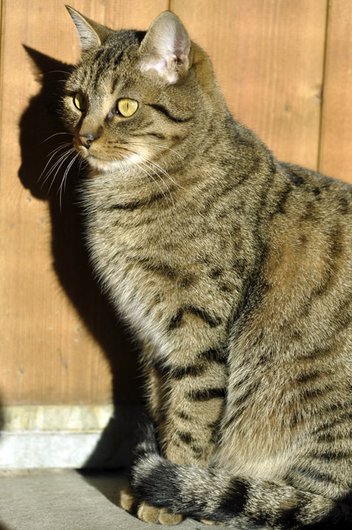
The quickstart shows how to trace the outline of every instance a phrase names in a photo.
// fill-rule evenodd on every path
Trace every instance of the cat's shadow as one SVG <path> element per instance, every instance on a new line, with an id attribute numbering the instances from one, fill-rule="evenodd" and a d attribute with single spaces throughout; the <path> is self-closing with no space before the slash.
<path id="1" fill-rule="evenodd" d="M 126 464 L 128 458 L 129 438 L 132 434 L 134 421 L 128 408 L 127 414 L 123 410 L 123 404 L 134 404 L 138 412 L 141 401 L 140 379 L 138 375 L 136 350 L 101 291 L 90 267 L 87 252 L 83 242 L 82 214 L 80 210 L 77 189 L 80 176 L 77 163 L 72 166 L 60 195 L 60 187 L 68 162 L 63 163 L 61 168 L 58 164 L 50 175 L 49 172 L 64 151 L 63 143 L 70 142 L 70 136 L 66 134 L 59 113 L 59 101 L 62 95 L 65 80 L 73 67 L 56 60 L 28 47 L 24 47 L 32 65 L 33 73 L 39 82 L 40 92 L 31 99 L 20 120 L 20 142 L 22 162 L 19 172 L 19 177 L 23 185 L 36 199 L 48 202 L 51 222 L 51 246 L 54 270 L 64 290 L 74 305 L 84 323 L 101 347 L 108 360 L 112 373 L 113 399 L 116 413 L 106 429 L 94 453 L 86 464 L 87 467 L 114 467 L 115 457 L 114 451 L 121 449 L 126 452 Z M 117 463 L 121 466 L 121 455 L 117 455 Z M 55 149 L 59 149 L 51 160 L 49 160 Z M 48 160 L 47 168 L 43 171 Z"/>

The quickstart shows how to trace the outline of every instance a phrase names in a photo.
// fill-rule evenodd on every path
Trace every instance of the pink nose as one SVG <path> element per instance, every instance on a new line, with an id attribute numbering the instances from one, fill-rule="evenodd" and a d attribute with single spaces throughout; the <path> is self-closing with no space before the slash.
<path id="1" fill-rule="evenodd" d="M 95 138 L 95 136 L 91 133 L 89 133 L 85 135 L 79 135 L 78 138 L 78 143 L 87 148 L 88 149 L 93 142 Z"/>

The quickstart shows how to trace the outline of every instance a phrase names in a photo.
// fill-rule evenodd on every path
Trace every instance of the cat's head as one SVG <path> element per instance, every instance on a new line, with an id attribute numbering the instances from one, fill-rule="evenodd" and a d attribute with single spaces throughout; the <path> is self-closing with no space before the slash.
<path id="1" fill-rule="evenodd" d="M 81 60 L 67 81 L 64 100 L 64 121 L 73 134 L 75 147 L 93 168 L 101 172 L 112 172 L 119 168 L 137 165 L 152 173 L 153 163 L 169 169 L 200 145 L 213 118 L 214 108 L 211 102 L 216 87 L 209 59 L 199 48 L 191 42 L 188 33 L 177 16 L 170 12 L 164 12 L 155 19 L 147 32 L 128 30 L 114 31 L 85 17 L 72 8 L 68 8 L 79 34 L 82 53 Z"/>

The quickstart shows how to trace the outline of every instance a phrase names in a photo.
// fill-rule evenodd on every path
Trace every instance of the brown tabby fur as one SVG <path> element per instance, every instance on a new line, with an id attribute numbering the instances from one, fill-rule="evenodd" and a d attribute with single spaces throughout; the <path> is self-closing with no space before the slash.
<path id="1" fill-rule="evenodd" d="M 68 8 L 81 37 L 82 60 L 67 82 L 64 104 L 65 120 L 74 137 L 75 146 L 91 167 L 90 177 L 81 184 L 87 215 L 87 238 L 94 267 L 116 308 L 144 346 L 142 360 L 148 382 L 147 391 L 150 412 L 156 424 L 162 457 L 158 453 L 151 435 L 142 445 L 131 476 L 134 492 L 142 502 L 138 513 L 143 520 L 170 523 L 180 521 L 180 514 L 243 525 L 249 520 L 279 528 L 341 528 L 352 519 L 348 505 L 352 482 L 351 391 L 352 361 L 352 187 L 306 169 L 277 161 L 257 137 L 233 119 L 218 88 L 208 55 L 190 40 L 179 18 L 168 12 L 158 16 L 147 33 L 109 30 Z M 140 103 L 137 113 L 127 119 L 114 111 L 119 98 L 132 98 Z M 80 112 L 72 103 L 76 92 L 85 96 L 85 108 Z M 125 496 L 122 504 L 129 508 L 133 501 Z"/>

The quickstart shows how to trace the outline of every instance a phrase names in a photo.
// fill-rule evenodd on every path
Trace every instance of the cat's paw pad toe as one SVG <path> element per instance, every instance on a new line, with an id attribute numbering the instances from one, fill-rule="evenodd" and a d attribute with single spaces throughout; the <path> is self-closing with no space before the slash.
<path id="1" fill-rule="evenodd" d="M 157 508 L 149 505 L 143 501 L 139 506 L 137 514 L 139 519 L 145 522 L 149 523 L 167 525 L 176 525 L 180 523 L 183 519 L 182 515 L 170 513 L 167 509 L 163 508 Z"/>
<path id="2" fill-rule="evenodd" d="M 159 520 L 160 524 L 169 525 L 176 525 L 180 523 L 183 519 L 183 516 L 179 514 L 175 514 L 171 512 L 165 508 L 161 508 L 159 511 Z"/>
<path id="3" fill-rule="evenodd" d="M 134 512 L 135 502 L 134 496 L 130 488 L 126 487 L 119 492 L 118 503 L 119 506 L 123 509 L 128 512 Z"/>

